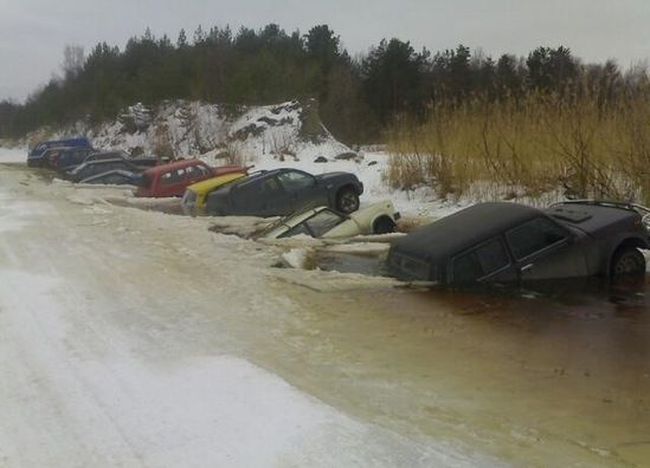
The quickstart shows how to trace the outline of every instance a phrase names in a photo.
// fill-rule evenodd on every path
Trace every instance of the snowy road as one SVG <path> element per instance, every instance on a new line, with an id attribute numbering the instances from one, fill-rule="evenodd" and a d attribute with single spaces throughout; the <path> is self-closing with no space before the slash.
<path id="1" fill-rule="evenodd" d="M 0 415 L 0 466 L 399 466 L 472 464 L 472 459 L 423 438 L 409 438 L 356 419 L 301 392 L 278 377 L 244 359 L 245 349 L 279 338 L 294 304 L 271 287 L 263 266 L 273 258 L 247 241 L 208 233 L 204 222 L 97 203 L 97 190 L 80 191 L 63 184 L 48 184 L 24 167 L 0 165 Z"/>
<path id="2" fill-rule="evenodd" d="M 74 187 L 7 160 L 22 160 L 24 152 L 0 152 L 0 466 L 492 466 L 503 464 L 534 466 L 642 466 L 650 457 L 650 339 L 650 322 L 644 297 L 632 305 L 580 298 L 566 305 L 552 301 L 401 291 L 390 288 L 390 281 L 328 273 L 273 268 L 284 249 L 207 231 L 211 221 L 128 208 L 128 193 L 120 189 Z"/>

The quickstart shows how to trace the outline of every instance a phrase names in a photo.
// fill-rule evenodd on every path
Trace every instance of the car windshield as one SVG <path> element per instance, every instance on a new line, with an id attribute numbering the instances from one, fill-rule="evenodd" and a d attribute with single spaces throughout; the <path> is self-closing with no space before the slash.
<path id="1" fill-rule="evenodd" d="M 338 225 L 345 221 L 344 217 L 327 209 L 322 211 L 321 211 L 304 222 L 308 226 L 314 237 L 320 237 L 325 234 Z"/>

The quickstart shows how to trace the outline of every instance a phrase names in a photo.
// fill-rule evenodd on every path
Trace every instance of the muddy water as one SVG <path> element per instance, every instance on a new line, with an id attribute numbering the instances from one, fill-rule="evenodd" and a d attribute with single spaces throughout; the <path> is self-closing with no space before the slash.
<path id="1" fill-rule="evenodd" d="M 294 329 L 287 332 L 288 340 L 298 353 L 284 364 L 289 380 L 329 403 L 404 433 L 422 433 L 454 443 L 458 441 L 519 465 L 546 466 L 650 466 L 650 282 L 646 280 L 642 285 L 613 289 L 590 283 L 544 285 L 533 290 L 470 292 L 423 291 L 413 292 L 391 290 L 329 294 L 294 294 L 294 299 L 302 303 L 302 311 Z"/>

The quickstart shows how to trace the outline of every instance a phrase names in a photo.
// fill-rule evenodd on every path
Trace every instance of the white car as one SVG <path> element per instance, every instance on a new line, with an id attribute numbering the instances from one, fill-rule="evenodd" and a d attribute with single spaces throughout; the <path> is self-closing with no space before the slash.
<path id="1" fill-rule="evenodd" d="M 302 234 L 317 238 L 340 238 L 353 237 L 359 235 L 394 233 L 396 222 L 400 216 L 394 209 L 392 202 L 384 201 L 346 215 L 337 212 L 325 206 L 318 207 L 290 215 L 281 219 L 269 226 L 261 236 L 262 238 L 271 239 L 285 238 Z"/>

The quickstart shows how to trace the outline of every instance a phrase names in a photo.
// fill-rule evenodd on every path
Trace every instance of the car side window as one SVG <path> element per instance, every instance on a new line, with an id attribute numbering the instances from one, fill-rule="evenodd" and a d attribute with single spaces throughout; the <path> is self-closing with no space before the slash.
<path id="1" fill-rule="evenodd" d="M 196 165 L 198 166 L 194 166 L 195 176 L 197 177 L 201 177 L 209 175 L 211 172 L 206 166 L 200 165 Z"/>
<path id="2" fill-rule="evenodd" d="M 279 178 L 282 185 L 286 190 L 291 192 L 295 191 L 299 191 L 314 185 L 315 179 L 311 176 L 307 174 L 301 172 L 293 171 L 281 172 L 283 173 L 278 174 L 278 178 Z"/>
<path id="3" fill-rule="evenodd" d="M 162 185 L 171 185 L 173 182 L 172 177 L 172 173 L 170 172 L 166 173 L 165 173 L 160 176 L 160 180 Z"/>
<path id="4" fill-rule="evenodd" d="M 522 259 L 564 240 L 568 237 L 568 233 L 562 228 L 546 218 L 539 217 L 527 222 L 520 226 L 507 232 L 506 236 L 514 257 L 518 260 Z"/>
<path id="5" fill-rule="evenodd" d="M 261 181 L 259 185 L 259 191 L 262 196 L 268 196 L 276 194 L 282 190 L 276 178 L 274 177 L 268 177 Z"/>
<path id="6" fill-rule="evenodd" d="M 453 281 L 457 283 L 470 283 L 504 268 L 510 264 L 510 260 L 502 242 L 498 237 L 485 243 L 458 257 L 453 260 Z"/>
<path id="7" fill-rule="evenodd" d="M 323 210 L 305 221 L 305 222 L 315 237 L 320 237 L 344 221 L 346 221 L 344 217 L 329 210 Z"/>

